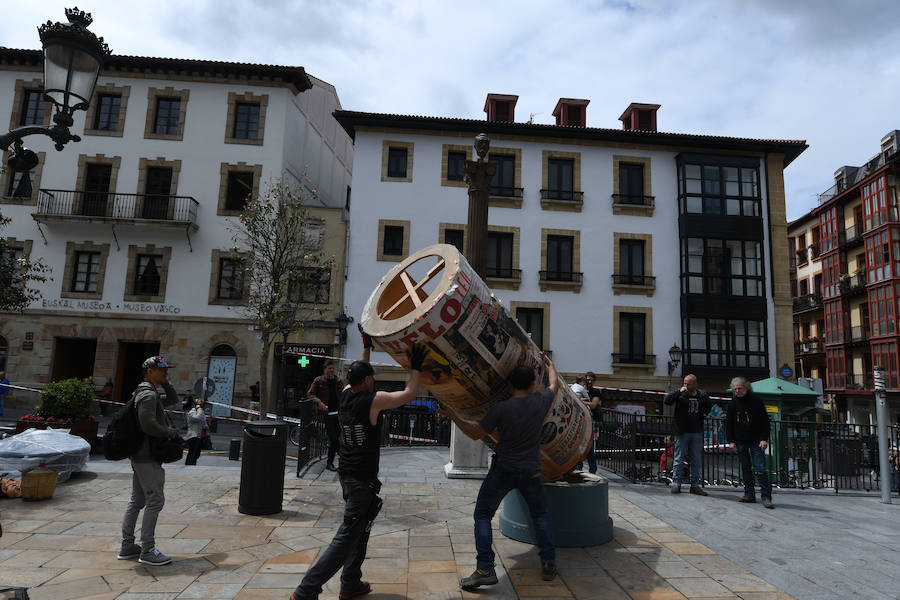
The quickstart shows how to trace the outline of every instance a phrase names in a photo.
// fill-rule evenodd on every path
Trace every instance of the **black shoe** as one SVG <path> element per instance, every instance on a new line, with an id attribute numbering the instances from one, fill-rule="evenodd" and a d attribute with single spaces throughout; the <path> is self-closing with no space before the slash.
<path id="1" fill-rule="evenodd" d="M 691 486 L 690 491 L 691 494 L 702 496 L 708 496 L 708 493 L 702 488 L 698 486 Z"/>
<path id="2" fill-rule="evenodd" d="M 491 567 L 487 569 L 475 569 L 471 575 L 461 580 L 460 584 L 462 589 L 469 590 L 485 585 L 493 585 L 499 582 L 494 567 Z"/>
<path id="3" fill-rule="evenodd" d="M 557 573 L 557 569 L 555 563 L 542 563 L 541 576 L 542 580 L 547 581 L 552 581 Z"/>
<path id="4" fill-rule="evenodd" d="M 681 489 L 680 485 L 677 485 L 673 484 L 670 490 L 671 495 L 672 494 L 679 494 L 681 493 Z"/>
<path id="5" fill-rule="evenodd" d="M 332 464 L 327 464 L 325 468 L 330 471 L 335 471 L 337 470 L 335 466 Z"/>
<path id="6" fill-rule="evenodd" d="M 756 503 L 756 501 L 755 497 L 751 496 L 743 495 L 739 500 L 739 502 L 744 503 Z"/>
<path id="7" fill-rule="evenodd" d="M 303 597 L 297 594 L 296 590 L 295 592 L 291 593 L 290 600 L 318 600 L 318 595 L 315 596 L 311 598 Z"/>
<path id="8" fill-rule="evenodd" d="M 774 509 L 774 505 L 770 499 L 766 499 L 762 501 L 763 506 L 768 509 Z"/>
<path id="9" fill-rule="evenodd" d="M 353 591 L 346 591 L 342 590 L 339 594 L 340 600 L 347 600 L 371 593 L 371 586 L 369 582 L 364 581 L 360 581 L 359 585 Z"/>

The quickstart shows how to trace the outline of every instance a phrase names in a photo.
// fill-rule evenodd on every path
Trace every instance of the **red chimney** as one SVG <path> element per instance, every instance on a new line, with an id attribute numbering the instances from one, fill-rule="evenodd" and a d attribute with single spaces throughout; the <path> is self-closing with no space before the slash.
<path id="1" fill-rule="evenodd" d="M 631 103 L 619 118 L 623 125 L 623 129 L 628 130 L 657 131 L 657 112 L 661 105 L 657 104 Z"/>
<path id="2" fill-rule="evenodd" d="M 560 98 L 555 107 L 552 113 L 556 118 L 556 125 L 561 126 L 586 127 L 586 107 L 591 100 L 583 99 Z"/>
<path id="3" fill-rule="evenodd" d="M 514 122 L 514 109 L 519 96 L 515 95 L 509 95 L 489 93 L 486 99 L 484 110 L 487 114 L 487 120 L 490 122 Z"/>

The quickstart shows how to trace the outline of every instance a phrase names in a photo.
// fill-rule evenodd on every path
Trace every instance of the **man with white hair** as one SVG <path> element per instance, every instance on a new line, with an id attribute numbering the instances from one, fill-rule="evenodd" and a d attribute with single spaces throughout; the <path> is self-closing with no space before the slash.
<path id="1" fill-rule="evenodd" d="M 698 387 L 696 375 L 688 374 L 684 378 L 682 387 L 667 394 L 663 402 L 667 405 L 674 405 L 674 429 L 675 439 L 673 481 L 670 492 L 674 494 L 681 493 L 681 483 L 685 455 L 688 455 L 690 466 L 690 494 L 708 496 L 707 492 L 701 487 L 700 480 L 703 444 L 703 420 L 711 411 L 711 404 L 707 393 Z"/>
<path id="2" fill-rule="evenodd" d="M 749 381 L 743 377 L 736 377 L 730 382 L 734 396 L 726 414 L 725 427 L 730 450 L 738 452 L 744 485 L 744 494 L 738 501 L 744 503 L 755 503 L 754 471 L 759 482 L 763 507 L 773 510 L 772 490 L 765 459 L 765 455 L 770 435 L 770 420 L 764 404 L 761 399 L 754 395 Z"/>

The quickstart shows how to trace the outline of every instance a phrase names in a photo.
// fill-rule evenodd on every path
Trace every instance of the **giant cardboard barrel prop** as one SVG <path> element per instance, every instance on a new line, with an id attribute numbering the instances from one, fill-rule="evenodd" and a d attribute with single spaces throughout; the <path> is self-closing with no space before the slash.
<path id="1" fill-rule="evenodd" d="M 457 249 L 451 245 L 437 244 L 418 251 L 390 270 L 371 295 L 362 311 L 361 326 L 372 338 L 377 348 L 387 352 L 402 366 L 410 368 L 406 352 L 413 343 L 423 342 L 429 351 L 422 370 L 422 383 L 446 408 L 454 422 L 464 431 L 472 431 L 493 404 L 512 395 L 513 391 L 507 380 L 516 365 L 525 364 L 535 369 L 538 381 L 546 380 L 547 368 L 541 358 L 541 352 L 526 333 L 499 302 Z M 586 451 L 591 439 L 591 417 L 587 408 L 560 377 L 560 387 L 543 427 L 541 442 L 542 470 L 547 481 L 557 479 L 577 465 Z"/>

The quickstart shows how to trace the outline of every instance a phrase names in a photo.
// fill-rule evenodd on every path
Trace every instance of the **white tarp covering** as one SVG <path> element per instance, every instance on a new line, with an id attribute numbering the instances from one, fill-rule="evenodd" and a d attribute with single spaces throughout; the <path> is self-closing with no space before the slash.
<path id="1" fill-rule="evenodd" d="M 81 437 L 70 435 L 68 429 L 28 429 L 22 433 L 0 440 L 0 473 L 8 473 L 26 471 L 37 467 L 43 462 L 47 468 L 59 472 L 58 482 L 64 482 L 70 477 L 72 472 L 82 471 L 86 465 L 90 451 L 90 444 Z"/>

